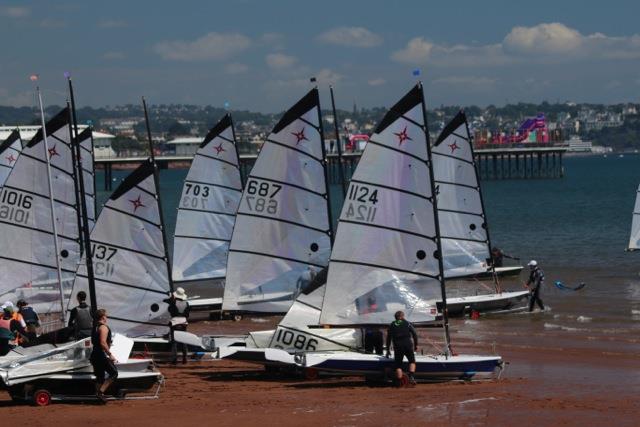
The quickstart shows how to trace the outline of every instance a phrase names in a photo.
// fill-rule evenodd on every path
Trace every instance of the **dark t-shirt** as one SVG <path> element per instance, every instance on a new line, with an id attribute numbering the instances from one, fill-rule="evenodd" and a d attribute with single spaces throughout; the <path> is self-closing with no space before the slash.
<path id="1" fill-rule="evenodd" d="M 396 320 L 390 324 L 387 337 L 387 347 L 388 349 L 392 341 L 394 348 L 407 347 L 413 348 L 413 347 L 418 345 L 418 338 L 415 329 L 411 323 L 405 320 Z"/>

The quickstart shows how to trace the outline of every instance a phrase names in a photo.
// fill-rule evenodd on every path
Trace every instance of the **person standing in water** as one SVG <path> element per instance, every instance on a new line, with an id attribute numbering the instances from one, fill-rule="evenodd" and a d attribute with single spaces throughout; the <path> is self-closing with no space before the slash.
<path id="1" fill-rule="evenodd" d="M 393 342 L 395 364 L 396 370 L 396 382 L 400 386 L 403 375 L 402 364 L 405 356 L 409 363 L 409 379 L 411 385 L 415 385 L 415 380 L 414 376 L 416 368 L 415 351 L 417 351 L 418 343 L 418 337 L 415 329 L 412 324 L 405 319 L 405 313 L 402 311 L 397 311 L 394 316 L 395 320 L 389 326 L 386 343 L 387 349 L 387 357 L 390 357 L 390 344 Z"/>
<path id="2" fill-rule="evenodd" d="M 525 285 L 531 292 L 529 304 L 529 312 L 532 312 L 536 303 L 539 307 L 543 312 L 545 309 L 543 302 L 540 297 L 541 288 L 544 283 L 544 272 L 540 268 L 535 260 L 531 260 L 528 264 L 530 271 L 530 275 L 528 280 Z"/>
<path id="3" fill-rule="evenodd" d="M 107 322 L 107 312 L 103 309 L 98 309 L 95 316 L 96 321 L 91 336 L 91 340 L 93 347 L 90 359 L 96 378 L 96 394 L 99 399 L 106 403 L 105 393 L 118 376 L 118 371 L 115 365 L 116 360 L 110 350 L 112 342 L 112 334 Z M 108 378 L 105 377 L 108 373 Z"/>

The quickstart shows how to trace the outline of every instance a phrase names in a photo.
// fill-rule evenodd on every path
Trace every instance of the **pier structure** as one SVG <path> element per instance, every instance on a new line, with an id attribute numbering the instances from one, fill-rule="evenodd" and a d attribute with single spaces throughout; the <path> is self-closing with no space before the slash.
<path id="1" fill-rule="evenodd" d="M 506 148 L 476 149 L 475 154 L 478 171 L 482 180 L 525 179 L 562 178 L 564 174 L 562 158 L 566 151 L 566 147 L 548 147 Z M 113 170 L 119 168 L 132 168 L 146 160 L 145 156 L 121 157 L 95 158 L 96 168 L 104 170 L 104 191 L 111 191 L 113 187 Z M 193 156 L 185 155 L 157 155 L 156 162 L 161 169 L 186 165 L 192 161 Z M 360 158 L 361 152 L 355 153 L 343 153 L 342 158 L 345 179 L 350 180 Z M 328 153 L 328 167 L 330 184 L 339 184 L 340 180 L 338 155 L 334 153 Z M 247 177 L 257 158 L 257 154 L 240 154 L 240 167 L 242 175 Z"/>

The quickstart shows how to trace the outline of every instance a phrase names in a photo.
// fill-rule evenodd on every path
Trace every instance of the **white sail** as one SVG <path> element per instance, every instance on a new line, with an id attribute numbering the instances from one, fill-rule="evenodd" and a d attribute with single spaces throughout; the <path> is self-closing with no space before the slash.
<path id="1" fill-rule="evenodd" d="M 437 312 L 436 301 L 442 298 L 436 236 L 436 220 L 433 205 L 427 143 L 423 95 L 421 86 L 416 86 L 385 115 L 367 144 L 350 184 L 340 218 L 331 257 L 320 323 L 338 325 L 373 324 L 388 324 L 395 311 L 403 309 L 412 322 L 434 321 Z"/>
<path id="2" fill-rule="evenodd" d="M 95 279 L 96 299 L 99 307 L 107 310 L 113 330 L 132 337 L 146 335 L 160 335 L 168 332 L 169 317 L 166 304 L 162 301 L 167 298 L 170 290 L 168 262 L 165 255 L 154 173 L 156 168 L 150 158 L 128 176 L 114 192 L 104 206 L 91 233 L 91 249 Z M 89 293 L 86 266 L 84 262 L 79 267 L 73 290 L 75 296 L 80 289 Z"/>
<path id="3" fill-rule="evenodd" d="M 632 224 L 630 238 L 628 248 L 630 250 L 635 250 L 640 249 L 640 184 L 637 190 L 635 203 L 633 213 Z"/>
<path id="4" fill-rule="evenodd" d="M 95 175 L 95 164 L 94 157 L 93 136 L 92 129 L 88 127 L 78 134 L 78 140 L 80 144 L 80 150 L 82 158 L 82 174 L 84 182 L 85 198 L 86 202 L 89 230 L 90 232 L 95 224 L 96 216 L 96 198 Z"/>
<path id="5" fill-rule="evenodd" d="M 298 292 L 308 284 L 312 275 L 327 265 L 330 249 L 330 228 L 323 142 L 318 91 L 313 89 L 285 114 L 264 143 L 244 189 L 230 245 L 223 305 L 223 310 L 267 312 L 286 312 Z"/>
<path id="6" fill-rule="evenodd" d="M 432 148 L 433 170 L 437 196 L 438 216 L 440 227 L 445 278 L 451 278 L 465 276 L 485 272 L 489 269 L 490 252 L 485 213 L 483 207 L 480 184 L 476 169 L 472 144 L 464 114 L 461 110 L 444 129 Z"/>
<path id="7" fill-rule="evenodd" d="M 185 288 L 189 295 L 197 295 L 201 298 L 222 297 L 222 284 L 219 280 L 216 287 L 215 279 L 225 278 L 229 244 L 234 226 L 236 213 L 242 193 L 242 185 L 234 132 L 230 115 L 226 115 L 216 126 L 211 129 L 195 154 L 191 167 L 185 180 L 179 204 L 174 240 L 172 273 L 174 282 Z"/>
<path id="8" fill-rule="evenodd" d="M 0 189 L 3 186 L 15 164 L 22 150 L 22 141 L 18 130 L 14 130 L 0 145 Z"/>
<path id="9" fill-rule="evenodd" d="M 75 172 L 70 145 L 69 109 L 65 108 L 45 125 L 49 149 L 46 150 L 41 129 L 24 147 L 0 194 L 0 291 L 7 299 L 24 298 L 42 312 L 61 311 L 60 286 L 57 275 L 57 257 L 60 261 L 64 293 L 70 289 L 80 257 L 79 250 L 78 215 L 74 176 Z M 58 236 L 59 254 L 55 254 L 53 225 L 51 211 L 51 195 L 49 190 L 47 172 L 47 156 L 51 165 L 51 174 L 56 225 Z"/>

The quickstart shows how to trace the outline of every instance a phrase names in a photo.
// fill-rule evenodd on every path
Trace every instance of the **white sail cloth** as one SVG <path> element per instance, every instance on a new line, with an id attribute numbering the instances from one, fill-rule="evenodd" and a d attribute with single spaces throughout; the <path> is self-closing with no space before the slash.
<path id="1" fill-rule="evenodd" d="M 25 298 L 42 312 L 61 312 L 60 287 L 57 275 L 57 257 L 61 265 L 63 293 L 67 294 L 70 289 L 80 257 L 79 246 L 77 196 L 74 180 L 75 171 L 70 144 L 70 111 L 66 107 L 46 124 L 48 151 L 46 150 L 41 129 L 23 149 L 0 194 L 0 293 L 7 299 Z M 55 254 L 51 204 L 51 197 L 53 197 L 59 248 L 59 254 Z M 53 196 L 49 192 L 46 157 L 50 162 Z"/>
<path id="2" fill-rule="evenodd" d="M 433 170 L 437 193 L 438 216 L 440 228 L 445 277 L 450 278 L 465 276 L 486 272 L 490 258 L 490 252 L 485 215 L 482 202 L 480 184 L 476 169 L 472 145 L 464 113 L 460 111 L 444 129 L 432 148 Z"/>
<path id="3" fill-rule="evenodd" d="M 264 143 L 244 189 L 230 245 L 223 305 L 223 310 L 265 312 L 278 313 L 287 311 L 295 297 L 304 286 L 309 283 L 312 275 L 327 265 L 330 249 L 330 222 L 328 216 L 328 197 L 318 91 L 314 88 L 285 114 Z"/>
<path id="4" fill-rule="evenodd" d="M 20 136 L 19 131 L 15 130 L 0 144 L 0 187 L 1 189 L 15 164 L 22 150 L 22 142 Z"/>
<path id="5" fill-rule="evenodd" d="M 96 199 L 95 176 L 94 151 L 92 129 L 87 126 L 78 136 L 78 140 L 80 144 L 80 149 L 82 164 L 82 176 L 84 181 L 85 199 L 87 211 L 89 230 L 90 232 L 92 230 L 96 219 Z"/>
<path id="6" fill-rule="evenodd" d="M 434 321 L 437 312 L 435 300 L 441 299 L 440 274 L 437 249 L 435 214 L 433 207 L 432 190 L 428 160 L 427 136 L 425 132 L 423 94 L 420 86 L 416 86 L 387 113 L 368 142 L 350 184 L 340 218 L 330 262 L 325 296 L 320 320 L 321 324 L 347 325 L 364 324 L 388 324 L 395 311 L 403 309 L 412 322 Z"/>
<path id="7" fill-rule="evenodd" d="M 216 290 L 210 283 L 204 289 L 193 282 L 214 279 L 221 279 L 225 277 L 229 244 L 235 223 L 235 217 L 242 193 L 242 186 L 235 140 L 231 118 L 228 114 L 219 123 L 210 130 L 194 156 L 193 162 L 185 180 L 179 204 L 174 241 L 172 274 L 175 283 L 186 282 L 180 285 L 190 294 L 192 289 L 202 298 L 211 297 Z"/>
<path id="8" fill-rule="evenodd" d="M 635 203 L 633 213 L 631 232 L 628 247 L 629 250 L 635 250 L 640 249 L 640 184 L 637 190 Z"/>
<path id="9" fill-rule="evenodd" d="M 155 179 L 155 164 L 149 159 L 128 176 L 120 185 L 105 204 L 91 233 L 91 250 L 98 307 L 106 309 L 113 330 L 131 337 L 146 335 L 162 335 L 168 333 L 170 316 L 167 311 L 168 306 L 163 300 L 167 298 L 170 290 L 168 262 L 165 255 Z M 74 295 L 81 291 L 89 292 L 86 266 L 83 262 L 78 270 L 73 291 Z"/>

